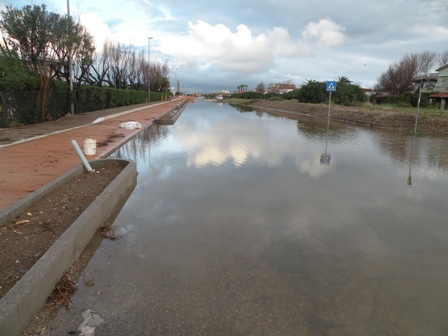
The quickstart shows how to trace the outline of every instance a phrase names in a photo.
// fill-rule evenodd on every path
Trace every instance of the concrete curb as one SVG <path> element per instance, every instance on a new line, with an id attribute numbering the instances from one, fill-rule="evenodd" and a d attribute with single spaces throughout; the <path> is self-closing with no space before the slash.
<path id="1" fill-rule="evenodd" d="M 166 112 L 162 115 L 159 118 L 155 119 L 155 123 L 159 125 L 174 125 L 177 120 L 180 116 L 184 110 L 187 104 L 185 100 L 184 102 L 178 105 L 177 105 L 172 109 Z M 164 117 L 175 110 L 177 112 L 176 113 L 172 118 L 168 119 L 164 119 Z"/>
<path id="2" fill-rule="evenodd" d="M 77 259 L 95 233 L 98 227 L 106 221 L 113 213 L 117 213 L 117 208 L 122 206 L 135 187 L 137 174 L 136 163 L 128 160 L 112 159 L 102 159 L 89 162 L 93 169 L 99 169 L 115 162 L 125 168 L 83 213 L 22 278 L 0 301 L 0 335 L 7 336 L 18 336 L 32 320 L 38 311 L 44 304 L 56 284 L 69 268 Z M 73 177 L 85 172 L 84 167 L 79 165 L 58 178 L 37 190 L 27 197 L 1 212 L 0 213 L 0 224 L 8 223 L 31 204 L 44 196 Z"/>

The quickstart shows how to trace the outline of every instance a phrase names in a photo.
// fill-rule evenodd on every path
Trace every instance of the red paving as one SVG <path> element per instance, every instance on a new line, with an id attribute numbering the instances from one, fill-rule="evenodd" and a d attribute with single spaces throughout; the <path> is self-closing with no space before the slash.
<path id="1" fill-rule="evenodd" d="M 4 139 L 8 136 L 15 139 L 25 138 L 39 134 L 52 134 L 28 141 L 13 144 L 0 147 L 0 211 L 4 209 L 81 163 L 70 141 L 75 139 L 79 146 L 83 148 L 84 139 L 96 139 L 97 143 L 104 141 L 111 135 L 120 135 L 104 146 L 97 146 L 96 155 L 87 157 L 88 160 L 100 158 L 119 146 L 140 131 L 152 124 L 153 120 L 180 103 L 180 100 L 160 104 L 154 103 L 141 110 L 118 116 L 94 124 L 90 123 L 98 117 L 109 117 L 115 113 L 122 113 L 127 110 L 131 110 L 142 105 L 123 108 L 106 110 L 65 117 L 57 121 L 16 129 L 0 129 L 0 136 Z M 119 127 L 120 124 L 129 121 L 137 121 L 142 125 L 142 129 L 127 130 Z M 50 133 L 55 131 L 60 133 Z"/>

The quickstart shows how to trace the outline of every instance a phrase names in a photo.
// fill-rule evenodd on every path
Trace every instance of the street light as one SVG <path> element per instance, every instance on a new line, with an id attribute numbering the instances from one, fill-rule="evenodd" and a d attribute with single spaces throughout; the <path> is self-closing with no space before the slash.
<path id="1" fill-rule="evenodd" d="M 168 61 L 170 61 L 170 59 L 166 59 L 165 63 L 165 67 L 167 72 L 166 79 L 168 82 L 168 83 L 165 84 L 168 84 L 165 89 L 166 89 L 165 96 L 166 96 L 166 100 L 168 100 L 168 91 L 169 87 L 168 71 L 169 73 L 168 68 Z"/>
<path id="2" fill-rule="evenodd" d="M 72 66 L 71 49 L 69 44 L 68 64 L 69 69 L 69 73 L 70 99 L 71 105 L 70 103 L 71 109 L 71 115 L 74 115 L 74 111 L 73 94 L 72 95 L 73 89 L 73 75 Z M 67 0 L 67 13 L 69 22 L 68 31 L 69 37 L 71 33 L 70 16 L 70 11 L 69 0 Z"/>
<path id="3" fill-rule="evenodd" d="M 150 40 L 154 37 L 148 37 L 148 102 L 150 102 L 150 77 L 151 73 L 150 64 Z"/>

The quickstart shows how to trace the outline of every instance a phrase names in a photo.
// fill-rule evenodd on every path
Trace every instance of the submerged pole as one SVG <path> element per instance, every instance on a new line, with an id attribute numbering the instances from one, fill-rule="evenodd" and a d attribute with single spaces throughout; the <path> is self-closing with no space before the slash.
<path id="1" fill-rule="evenodd" d="M 327 134 L 329 130 L 330 119 L 330 115 L 331 99 L 331 90 L 329 93 L 329 98 L 328 111 L 327 126 Z"/>
<path id="2" fill-rule="evenodd" d="M 414 128 L 414 134 L 416 134 L 417 128 L 417 124 L 418 120 L 419 110 L 421 98 L 421 94 L 422 80 L 421 81 L 419 88 L 419 92 L 417 108 L 416 115 L 415 123 Z"/>

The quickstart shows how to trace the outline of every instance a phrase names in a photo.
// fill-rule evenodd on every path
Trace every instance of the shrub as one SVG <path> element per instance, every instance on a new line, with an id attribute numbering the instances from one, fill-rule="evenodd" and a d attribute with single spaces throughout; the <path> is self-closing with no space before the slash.
<path id="1" fill-rule="evenodd" d="M 327 96 L 325 91 L 326 87 L 324 82 L 319 82 L 312 80 L 308 80 L 299 90 L 297 94 L 299 102 L 308 103 L 321 103 L 327 100 Z"/>

